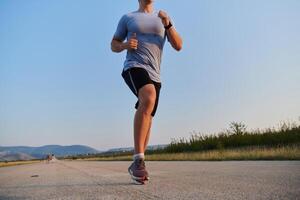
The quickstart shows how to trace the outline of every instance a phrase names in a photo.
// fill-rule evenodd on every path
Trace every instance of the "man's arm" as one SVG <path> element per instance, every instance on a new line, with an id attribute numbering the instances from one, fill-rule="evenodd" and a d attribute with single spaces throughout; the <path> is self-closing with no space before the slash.
<path id="1" fill-rule="evenodd" d="M 167 30 L 166 29 L 168 39 L 172 46 L 175 50 L 180 51 L 182 48 L 182 39 L 174 27 L 172 25 L 172 27 Z"/>
<path id="2" fill-rule="evenodd" d="M 121 41 L 115 38 L 113 38 L 111 42 L 111 49 L 112 51 L 117 53 L 121 52 L 126 49 L 125 45 L 126 44 Z"/>
<path id="3" fill-rule="evenodd" d="M 111 49 L 112 51 L 117 53 L 121 52 L 126 49 L 127 50 L 136 50 L 138 45 L 138 40 L 136 38 L 136 34 L 134 33 L 132 37 L 126 42 L 124 42 L 116 38 L 113 38 L 111 42 Z"/>
<path id="4" fill-rule="evenodd" d="M 168 29 L 166 29 L 167 36 L 169 41 L 171 44 L 171 45 L 175 50 L 180 51 L 182 48 L 182 39 L 174 27 L 175 26 L 173 26 Z M 164 26 L 168 26 L 170 22 L 170 18 L 168 17 L 167 13 L 163 11 L 159 11 L 158 17 L 160 17 Z"/>

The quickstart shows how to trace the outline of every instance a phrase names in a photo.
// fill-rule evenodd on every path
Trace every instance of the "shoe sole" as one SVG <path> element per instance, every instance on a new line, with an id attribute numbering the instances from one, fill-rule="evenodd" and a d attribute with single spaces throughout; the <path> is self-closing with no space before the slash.
<path id="1" fill-rule="evenodd" d="M 131 178 L 135 183 L 140 185 L 141 184 L 145 184 L 145 182 L 149 180 L 149 177 L 138 177 L 134 176 L 132 171 L 130 170 L 128 170 L 128 171 L 131 176 Z"/>
<path id="2" fill-rule="evenodd" d="M 138 180 L 132 179 L 135 184 L 138 185 L 145 185 L 146 183 L 144 179 L 144 181 L 142 180 Z"/>

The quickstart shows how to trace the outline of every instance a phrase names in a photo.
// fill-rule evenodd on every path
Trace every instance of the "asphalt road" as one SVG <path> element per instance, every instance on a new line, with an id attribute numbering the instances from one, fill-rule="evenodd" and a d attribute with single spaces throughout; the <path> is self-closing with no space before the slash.
<path id="1" fill-rule="evenodd" d="M 189 162 L 145 162 L 150 175 L 150 181 L 145 185 L 134 185 L 127 172 L 127 168 L 131 162 L 107 162 L 85 161 L 59 161 L 48 164 L 42 163 L 0 168 L 0 199 L 36 199 L 40 200 L 45 199 L 155 199 L 228 199 L 232 200 L 236 199 L 240 200 L 249 199 L 300 199 L 300 161 L 211 161 Z"/>

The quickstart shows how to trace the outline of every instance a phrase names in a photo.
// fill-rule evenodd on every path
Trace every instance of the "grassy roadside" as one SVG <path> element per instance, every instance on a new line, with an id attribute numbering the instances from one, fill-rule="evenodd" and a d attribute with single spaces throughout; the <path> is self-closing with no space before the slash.
<path id="1" fill-rule="evenodd" d="M 300 144 L 294 145 L 274 147 L 248 147 L 231 149 L 215 150 L 210 150 L 198 152 L 176 153 L 164 153 L 158 154 L 146 155 L 146 160 L 151 161 L 205 161 L 238 160 L 300 160 Z M 83 158 L 77 160 L 94 161 L 128 161 L 132 160 L 132 155 L 127 155 L 125 156 L 98 157 L 90 158 Z"/>
<path id="2" fill-rule="evenodd" d="M 14 161 L 4 162 L 0 162 L 0 167 L 16 166 L 17 165 L 31 164 L 41 162 L 40 160 L 34 160 L 30 161 Z"/>
<path id="3" fill-rule="evenodd" d="M 279 159 L 292 160 L 299 159 L 300 133 L 300 124 L 288 121 L 289 122 L 281 122 L 277 128 L 274 127 L 265 129 L 256 129 L 248 131 L 245 124 L 241 122 L 231 122 L 229 128 L 217 133 L 205 135 L 201 133 L 193 132 L 188 140 L 184 138 L 174 139 L 173 137 L 171 143 L 162 148 L 150 148 L 146 150 L 147 159 L 150 160 L 240 160 Z M 133 153 L 133 147 L 131 150 L 119 151 L 110 151 L 94 154 L 86 154 L 67 156 L 63 159 L 80 160 L 130 160 Z"/>

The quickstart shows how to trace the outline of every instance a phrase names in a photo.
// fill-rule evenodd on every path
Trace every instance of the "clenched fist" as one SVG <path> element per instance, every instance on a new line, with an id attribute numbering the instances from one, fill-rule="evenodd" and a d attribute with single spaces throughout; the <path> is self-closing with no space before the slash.
<path id="1" fill-rule="evenodd" d="M 168 26 L 170 21 L 170 19 L 166 12 L 161 10 L 160 10 L 158 14 L 158 17 L 161 18 L 162 22 L 162 23 L 164 26 Z"/>
<path id="2" fill-rule="evenodd" d="M 136 35 L 136 33 L 133 33 L 129 40 L 126 42 L 126 49 L 131 50 L 136 50 L 138 47 L 138 41 Z"/>

